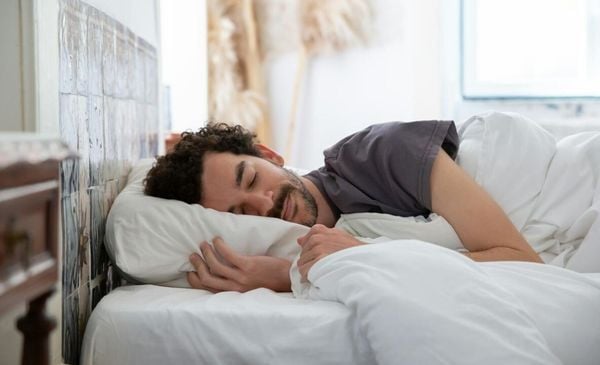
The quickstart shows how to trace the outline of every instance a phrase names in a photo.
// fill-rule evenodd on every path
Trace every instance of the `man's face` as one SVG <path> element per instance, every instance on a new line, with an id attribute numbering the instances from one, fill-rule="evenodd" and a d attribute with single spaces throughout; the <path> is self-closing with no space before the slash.
<path id="1" fill-rule="evenodd" d="M 315 200 L 306 188 L 298 176 L 280 166 L 279 159 L 269 159 L 246 155 L 237 155 L 226 152 L 209 152 L 204 157 L 204 165 L 201 184 L 203 197 L 200 203 L 205 207 L 225 212 L 280 218 L 288 221 L 310 226 L 315 225 L 317 214 L 317 208 Z"/>

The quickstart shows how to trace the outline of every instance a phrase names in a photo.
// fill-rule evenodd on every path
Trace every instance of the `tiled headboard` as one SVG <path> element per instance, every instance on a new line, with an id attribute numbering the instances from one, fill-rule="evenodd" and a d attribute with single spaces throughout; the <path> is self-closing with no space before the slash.
<path id="1" fill-rule="evenodd" d="M 159 122 L 158 117 L 158 74 L 156 49 L 114 19 L 79 0 L 61 0 L 59 22 L 60 82 L 60 135 L 80 157 L 78 161 L 65 163 L 61 166 L 62 188 L 62 292 L 63 300 L 62 317 L 63 357 L 66 364 L 78 365 L 81 343 L 86 323 L 92 309 L 107 292 L 119 285 L 121 280 L 111 266 L 103 247 L 105 220 L 112 202 L 125 183 L 129 167 L 138 159 L 156 155 L 158 151 Z"/>

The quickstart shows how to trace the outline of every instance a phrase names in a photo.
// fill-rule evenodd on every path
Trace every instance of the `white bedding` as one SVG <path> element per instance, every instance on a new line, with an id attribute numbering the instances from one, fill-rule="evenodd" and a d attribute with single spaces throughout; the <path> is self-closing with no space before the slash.
<path id="1" fill-rule="evenodd" d="M 341 302 L 355 314 L 355 331 L 361 334 L 355 343 L 371 348 L 377 364 L 564 364 L 597 365 L 600 359 L 600 279 L 597 274 L 584 274 L 550 265 L 519 262 L 499 262 L 477 263 L 455 251 L 417 240 L 399 240 L 369 244 L 337 252 L 317 262 L 308 273 L 309 285 L 300 282 L 296 274 L 292 286 L 296 296 L 300 298 Z"/>
<path id="2" fill-rule="evenodd" d="M 226 292 L 213 295 L 201 290 L 162 287 L 151 285 L 119 287 L 103 298 L 94 310 L 87 325 L 83 344 L 80 365 L 110 365 L 219 364 L 369 364 L 369 350 L 355 343 L 350 311 L 340 303 L 294 299 L 290 293 L 275 293 L 266 289 L 259 289 L 245 293 Z"/>
<path id="3" fill-rule="evenodd" d="M 473 117 L 460 126 L 459 131 L 461 140 L 458 163 L 470 173 L 480 185 L 493 196 L 534 249 L 546 263 L 583 272 L 600 272 L 600 132 L 585 132 L 557 140 L 533 121 L 515 113 L 488 112 Z"/>
<path id="4" fill-rule="evenodd" d="M 118 288 L 103 298 L 90 316 L 84 336 L 81 365 L 146 364 L 402 364 L 598 364 L 600 355 L 600 275 L 579 273 L 548 265 L 510 262 L 476 263 L 451 250 L 414 240 L 372 244 L 339 252 L 318 262 L 308 275 L 314 286 L 297 296 L 319 300 L 296 299 L 289 294 L 277 294 L 264 288 L 243 294 L 230 292 L 213 295 L 199 290 L 142 285 Z"/>

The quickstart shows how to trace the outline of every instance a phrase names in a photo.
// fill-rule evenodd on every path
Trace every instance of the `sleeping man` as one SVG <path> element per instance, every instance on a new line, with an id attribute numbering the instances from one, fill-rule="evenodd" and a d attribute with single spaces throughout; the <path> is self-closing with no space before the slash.
<path id="1" fill-rule="evenodd" d="M 344 138 L 324 152 L 324 166 L 303 176 L 283 168 L 284 160 L 280 155 L 263 145 L 255 142 L 254 135 L 241 127 L 222 124 L 210 124 L 196 132 L 184 132 L 180 141 L 171 152 L 158 158 L 145 181 L 145 193 L 152 196 L 199 204 L 219 211 L 278 218 L 312 227 L 308 234 L 297 240 L 302 249 L 298 264 L 299 270 L 305 280 L 310 268 L 320 259 L 339 250 L 364 244 L 347 233 L 333 227 L 341 214 L 374 212 L 406 217 L 436 213 L 446 219 L 454 229 L 467 250 L 466 255 L 477 261 L 513 260 L 542 262 L 497 203 L 464 171 L 454 162 L 458 149 L 458 136 L 453 121 L 422 121 L 409 123 L 394 122 L 374 125 Z M 197 270 L 188 274 L 190 286 L 216 292 L 229 290 L 244 291 L 265 287 L 277 291 L 290 291 L 289 260 L 264 256 L 246 256 L 236 253 L 218 236 L 211 245 L 206 242 L 201 243 L 202 257 L 194 253 L 189 259 Z"/>

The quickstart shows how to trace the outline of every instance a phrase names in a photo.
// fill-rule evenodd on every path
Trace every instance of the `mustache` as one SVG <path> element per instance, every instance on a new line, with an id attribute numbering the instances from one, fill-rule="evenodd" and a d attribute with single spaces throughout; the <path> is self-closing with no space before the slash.
<path id="1" fill-rule="evenodd" d="M 268 214 L 269 217 L 281 218 L 283 207 L 288 196 L 292 194 L 297 189 L 291 185 L 287 184 L 281 187 L 279 194 L 276 199 L 273 207 Z"/>

